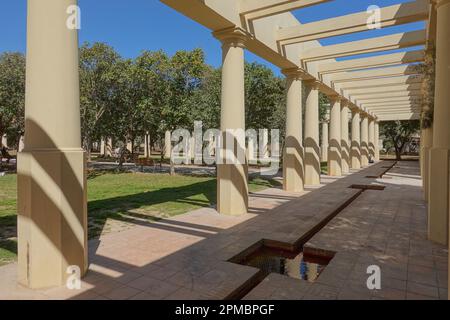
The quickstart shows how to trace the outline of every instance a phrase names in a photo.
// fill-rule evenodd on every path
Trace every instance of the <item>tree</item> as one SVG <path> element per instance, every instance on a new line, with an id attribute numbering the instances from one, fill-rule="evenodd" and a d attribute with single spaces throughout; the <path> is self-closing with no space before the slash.
<path id="1" fill-rule="evenodd" d="M 284 95 L 285 86 L 284 81 L 274 75 L 270 69 L 258 63 L 245 63 L 245 101 L 246 127 L 251 129 L 270 128 L 274 128 L 274 112 L 285 99 L 285 93 Z"/>
<path id="2" fill-rule="evenodd" d="M 80 104 L 81 122 L 82 142 L 90 160 L 91 145 L 93 141 L 105 135 L 111 131 L 110 123 L 104 115 L 107 110 L 113 106 L 115 80 L 113 72 L 121 59 L 114 49 L 106 44 L 100 43 L 94 43 L 92 46 L 85 42 L 80 49 Z"/>
<path id="3" fill-rule="evenodd" d="M 158 141 L 162 142 L 164 136 L 164 132 L 161 128 L 162 112 L 167 105 L 169 93 L 168 77 L 169 67 L 169 57 L 162 50 L 153 52 L 149 51 L 144 51 L 140 56 L 136 58 L 137 75 L 140 79 L 140 82 L 142 86 L 142 99 L 141 103 L 143 107 L 143 122 L 144 130 L 150 134 L 152 141 Z"/>
<path id="4" fill-rule="evenodd" d="M 24 133 L 24 120 L 25 98 L 25 58 L 23 54 L 19 53 L 4 53 L 0 55 L 0 139 L 5 133 L 7 136 L 9 141 L 18 148 L 20 138 Z"/>
<path id="5" fill-rule="evenodd" d="M 192 51 L 179 51 L 170 59 L 168 72 L 167 75 L 169 95 L 168 96 L 167 104 L 162 107 L 161 113 L 160 130 L 161 134 L 167 130 L 172 131 L 179 128 L 193 129 L 194 121 L 196 120 L 196 116 L 191 108 L 191 98 L 194 93 L 200 89 L 204 75 L 207 69 L 204 59 L 204 52 L 200 49 L 195 49 Z M 171 158 L 170 173 L 174 175 L 174 164 Z"/>
<path id="6" fill-rule="evenodd" d="M 383 138 L 386 139 L 385 143 L 392 146 L 395 150 L 397 160 L 401 160 L 401 156 L 404 149 L 407 143 L 411 142 L 413 136 L 419 132 L 420 128 L 420 122 L 416 120 L 411 121 L 395 121 L 383 122 L 380 127 L 380 133 Z"/>

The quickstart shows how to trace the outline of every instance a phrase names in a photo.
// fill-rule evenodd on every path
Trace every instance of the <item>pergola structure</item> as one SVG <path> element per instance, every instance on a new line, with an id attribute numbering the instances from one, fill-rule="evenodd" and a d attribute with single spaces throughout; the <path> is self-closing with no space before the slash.
<path id="1" fill-rule="evenodd" d="M 415 64 L 424 61 L 426 55 L 436 49 L 436 88 L 433 129 L 424 130 L 422 134 L 423 173 L 427 198 L 429 202 L 429 239 L 443 243 L 448 242 L 450 128 L 450 0 L 419 0 L 381 8 L 379 26 L 387 27 L 420 21 L 426 21 L 426 29 L 325 46 L 317 40 L 370 30 L 367 11 L 305 24 L 301 24 L 290 11 L 324 3 L 330 0 L 160 0 L 162 2 L 211 30 L 214 37 L 221 41 L 223 46 L 221 130 L 245 129 L 244 70 L 244 50 L 248 50 L 280 68 L 287 80 L 286 133 L 283 167 L 284 188 L 288 191 L 302 191 L 305 185 L 320 185 L 319 106 L 319 90 L 330 97 L 330 124 L 328 154 L 329 174 L 336 176 L 368 165 L 369 157 L 379 160 L 378 138 L 380 121 L 420 119 L 423 77 Z M 66 29 L 67 7 L 76 4 L 77 0 L 28 0 L 28 19 L 25 150 L 18 157 L 19 222 L 18 227 L 19 251 L 19 282 L 33 288 L 63 284 L 67 266 L 78 265 L 84 273 L 87 266 L 87 230 L 85 162 L 80 140 L 77 30 Z M 217 175 L 218 195 L 217 209 L 221 214 L 238 215 L 248 210 L 247 164 L 226 164 L 218 165 Z M 369 53 L 381 54 L 369 57 L 357 57 Z M 421 45 L 421 50 L 407 50 Z M 393 53 L 387 51 L 397 49 L 404 51 Z M 351 57 L 346 61 L 338 58 Z M 241 146 L 246 142 L 238 141 Z"/>

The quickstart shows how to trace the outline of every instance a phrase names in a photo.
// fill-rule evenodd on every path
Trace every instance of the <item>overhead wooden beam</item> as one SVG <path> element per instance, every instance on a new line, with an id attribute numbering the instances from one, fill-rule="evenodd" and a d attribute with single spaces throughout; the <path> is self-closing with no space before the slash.
<path id="1" fill-rule="evenodd" d="M 300 59 L 304 62 L 315 61 L 356 55 L 398 49 L 415 46 L 424 45 L 426 41 L 426 30 L 418 30 L 409 32 L 401 33 L 380 37 L 371 38 L 367 39 L 325 46 L 318 47 L 304 51 L 301 55 Z"/>
<path id="2" fill-rule="evenodd" d="M 364 99 L 365 100 L 373 98 L 388 97 L 390 98 L 399 97 L 422 96 L 422 91 L 420 90 L 410 90 L 412 91 L 407 91 L 395 93 L 386 94 L 384 93 L 377 93 L 367 94 L 353 95 L 349 96 L 353 99 L 360 100 Z"/>
<path id="3" fill-rule="evenodd" d="M 394 114 L 396 115 L 384 114 L 378 115 L 378 120 L 384 122 L 394 121 L 399 120 L 418 120 L 420 116 L 420 114 L 416 113 L 403 113 L 401 114 Z"/>
<path id="4" fill-rule="evenodd" d="M 390 94 L 388 93 L 401 92 L 413 90 L 421 90 L 422 86 L 422 84 L 421 83 L 418 83 L 409 85 L 408 84 L 396 85 L 385 87 L 376 87 L 360 89 L 346 90 L 344 90 L 345 93 L 352 96 L 355 95 L 363 94 L 380 93 L 384 93 L 388 95 Z"/>
<path id="5" fill-rule="evenodd" d="M 323 3 L 331 1 L 332 0 L 265 0 L 240 0 L 240 14 L 244 16 L 247 20 L 252 20 L 274 15 L 295 10 L 306 7 Z"/>
<path id="6" fill-rule="evenodd" d="M 373 103 L 390 102 L 412 102 L 417 103 L 422 102 L 422 97 L 418 96 L 417 97 L 411 96 L 409 96 L 404 97 L 388 97 L 368 99 L 360 99 L 356 101 L 358 103 L 362 105 Z"/>
<path id="7" fill-rule="evenodd" d="M 396 53 L 367 58 L 353 59 L 348 60 L 330 63 L 326 63 L 318 66 L 318 72 L 322 74 L 326 74 L 338 72 L 372 68 L 395 65 L 412 63 L 424 61 L 425 54 L 423 50 L 415 50 L 417 51 L 412 51 Z"/>
<path id="8" fill-rule="evenodd" d="M 420 112 L 420 108 L 418 107 L 402 107 L 390 106 L 386 106 L 388 107 L 378 108 L 371 108 L 367 109 L 374 113 L 379 114 L 385 112 L 399 112 L 397 113 L 404 112 Z"/>
<path id="9" fill-rule="evenodd" d="M 418 66 L 412 65 L 401 65 L 403 66 L 380 68 L 376 69 L 350 72 L 346 72 L 336 73 L 330 76 L 328 79 L 334 83 L 343 82 L 351 80 L 353 81 L 373 79 L 385 77 L 399 76 L 408 75 L 419 74 Z"/>
<path id="10" fill-rule="evenodd" d="M 315 40 L 369 30 L 368 25 L 368 19 L 371 13 L 363 12 L 357 13 L 319 21 L 309 23 L 298 26 L 289 27 L 278 30 L 277 39 L 282 45 L 286 45 L 290 44 Z M 428 0 L 420 0 L 381 8 L 380 21 L 381 27 L 385 27 L 392 26 L 419 21 L 427 19 L 429 11 Z"/>
<path id="11" fill-rule="evenodd" d="M 423 75 L 409 75 L 407 76 L 403 76 L 386 78 L 369 80 L 357 81 L 351 81 L 351 80 L 343 82 L 336 84 L 335 88 L 339 90 L 348 90 L 370 88 L 377 88 L 388 87 L 396 85 L 400 85 L 419 84 L 423 82 Z"/>
<path id="12" fill-rule="evenodd" d="M 378 107 L 389 106 L 420 106 L 420 104 L 418 103 L 407 101 L 400 101 L 398 102 L 378 102 L 361 104 L 361 106 L 368 108 Z"/>

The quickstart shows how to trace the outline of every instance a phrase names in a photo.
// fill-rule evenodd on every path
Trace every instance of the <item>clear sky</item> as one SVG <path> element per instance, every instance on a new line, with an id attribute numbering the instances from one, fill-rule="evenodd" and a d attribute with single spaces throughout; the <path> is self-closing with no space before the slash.
<path id="1" fill-rule="evenodd" d="M 163 49 L 170 54 L 181 49 L 187 50 L 199 47 L 204 49 L 208 63 L 216 66 L 220 66 L 221 54 L 219 42 L 212 37 L 210 31 L 180 14 L 157 0 L 79 0 L 82 16 L 82 28 L 80 32 L 80 42 L 105 42 L 111 45 L 124 57 L 135 57 L 143 50 L 152 50 Z M 9 51 L 18 51 L 25 52 L 26 34 L 26 0 L 0 0 L 0 52 Z M 293 13 L 303 23 L 311 22 L 332 17 L 366 10 L 368 6 L 375 4 L 381 7 L 408 1 L 406 0 L 335 0 L 328 3 L 298 10 Z M 368 36 L 380 36 L 395 33 L 423 29 L 425 23 L 415 23 L 395 27 L 369 31 L 363 33 L 325 39 L 320 42 L 324 45 L 328 45 L 336 43 L 357 40 Z M 266 64 L 278 73 L 277 69 L 247 51 L 246 56 L 247 61 L 256 61 Z"/>

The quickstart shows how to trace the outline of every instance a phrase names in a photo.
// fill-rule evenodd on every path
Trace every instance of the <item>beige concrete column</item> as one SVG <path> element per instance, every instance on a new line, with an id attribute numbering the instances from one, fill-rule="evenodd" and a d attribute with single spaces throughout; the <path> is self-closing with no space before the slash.
<path id="1" fill-rule="evenodd" d="M 87 219 L 85 161 L 85 154 L 81 146 L 79 95 L 78 58 L 78 39 L 77 30 L 66 27 L 67 7 L 77 4 L 77 0 L 29 0 L 27 22 L 27 46 L 25 122 L 25 148 L 18 156 L 18 282 L 32 288 L 38 288 L 63 285 L 69 275 L 68 266 L 79 268 L 82 276 L 87 268 Z"/>
<path id="2" fill-rule="evenodd" d="M 429 185 L 430 163 L 430 151 L 433 145 L 433 127 L 423 129 L 423 133 L 421 143 L 421 156 L 422 162 L 421 166 L 422 170 L 422 180 L 423 184 L 424 200 L 428 202 L 429 196 Z"/>
<path id="3" fill-rule="evenodd" d="M 100 144 L 100 155 L 105 155 L 106 151 L 106 144 L 104 139 L 102 137 Z"/>
<path id="4" fill-rule="evenodd" d="M 22 152 L 25 147 L 24 140 L 24 136 L 21 136 L 19 141 L 18 152 Z"/>
<path id="5" fill-rule="evenodd" d="M 127 141 L 126 147 L 128 151 L 133 152 L 133 145 L 131 141 L 129 141 L 128 143 Z"/>
<path id="6" fill-rule="evenodd" d="M 112 138 L 107 138 L 107 140 L 105 148 L 105 154 L 103 154 L 107 157 L 111 157 L 112 156 L 113 146 Z"/>
<path id="7" fill-rule="evenodd" d="M 362 115 L 361 113 L 361 136 L 360 134 L 361 142 L 361 149 L 360 147 L 361 153 L 361 167 L 365 167 L 369 165 L 369 132 L 368 119 L 368 115 L 363 113 Z"/>
<path id="8" fill-rule="evenodd" d="M 368 131 L 369 152 L 370 159 L 374 160 L 375 158 L 375 121 L 373 118 L 369 118 Z"/>
<path id="9" fill-rule="evenodd" d="M 4 147 L 8 148 L 8 144 L 6 134 L 2 136 L 1 144 L 0 148 L 2 146 L 6 146 Z"/>
<path id="10" fill-rule="evenodd" d="M 170 131 L 166 131 L 165 133 L 164 146 L 164 158 L 169 159 L 171 158 L 172 145 L 171 144 L 171 133 Z"/>
<path id="11" fill-rule="evenodd" d="M 292 192 L 300 192 L 304 190 L 304 166 L 303 157 L 302 134 L 302 81 L 299 73 L 295 70 L 285 70 L 284 73 L 287 78 L 287 97 L 286 120 L 286 134 L 284 155 L 283 164 L 283 182 L 284 190 Z"/>
<path id="12" fill-rule="evenodd" d="M 341 103 L 341 156 L 342 158 L 341 163 L 341 167 L 342 173 L 348 173 L 350 168 L 350 154 L 349 131 L 349 112 L 348 101 L 346 101 Z"/>
<path id="13" fill-rule="evenodd" d="M 304 149 L 305 155 L 304 159 L 305 165 L 305 185 L 320 185 L 320 175 L 321 171 L 320 166 L 319 130 L 319 83 L 315 82 L 308 82 L 306 85 L 306 91 L 305 122 L 305 132 Z"/>
<path id="14" fill-rule="evenodd" d="M 322 136 L 321 155 L 321 162 L 327 162 L 328 160 L 329 137 L 329 128 L 328 121 L 323 121 L 322 124 Z"/>
<path id="15" fill-rule="evenodd" d="M 352 110 L 352 120 L 351 143 L 351 168 L 354 169 L 360 169 L 361 167 L 361 145 L 360 135 L 361 131 L 360 126 L 360 115 L 359 110 Z"/>
<path id="16" fill-rule="evenodd" d="M 379 126 L 379 122 L 377 121 L 376 120 L 374 125 L 375 139 L 374 151 L 375 155 L 375 161 L 379 161 L 380 159 L 380 139 Z"/>
<path id="17" fill-rule="evenodd" d="M 247 158 L 249 162 L 253 162 L 257 161 L 258 156 L 257 155 L 255 146 L 257 146 L 257 141 L 252 140 L 254 139 L 249 139 L 247 145 Z"/>
<path id="18" fill-rule="evenodd" d="M 222 43 L 223 62 L 222 69 L 221 116 L 222 146 L 222 155 L 229 153 L 235 156 L 234 161 L 229 161 L 221 156 L 221 162 L 217 166 L 217 209 L 219 213 L 230 215 L 239 215 L 247 213 L 248 205 L 247 166 L 245 159 L 239 159 L 240 155 L 245 157 L 245 102 L 244 79 L 244 46 L 246 38 L 245 32 L 239 29 L 221 31 L 214 34 Z M 226 139 L 233 139 L 234 149 L 228 151 L 227 144 L 231 142 Z"/>
<path id="19" fill-rule="evenodd" d="M 434 106 L 433 139 L 433 145 L 430 152 L 430 171 L 428 216 L 429 226 L 428 231 L 429 239 L 444 244 L 448 244 L 449 212 L 449 183 L 450 131 L 450 109 L 449 105 L 450 97 L 450 0 L 436 0 L 436 7 L 437 12 L 436 61 L 435 101 Z"/>
<path id="20" fill-rule="evenodd" d="M 330 114 L 330 138 L 328 152 L 328 175 L 333 176 L 342 176 L 341 147 L 341 102 L 340 97 L 334 96 L 330 98 L 331 107 Z"/>
<path id="21" fill-rule="evenodd" d="M 269 130 L 264 128 L 259 130 L 259 155 L 260 159 L 268 159 L 269 157 Z"/>
<path id="22" fill-rule="evenodd" d="M 195 137 L 191 137 L 189 141 L 189 155 L 191 159 L 194 159 L 195 157 Z"/>
<path id="23" fill-rule="evenodd" d="M 144 157 L 149 158 L 151 155 L 151 147 L 150 134 L 148 133 L 146 133 L 144 137 Z"/>

